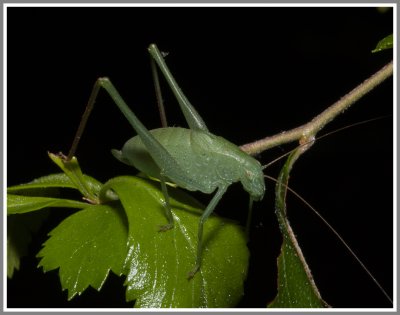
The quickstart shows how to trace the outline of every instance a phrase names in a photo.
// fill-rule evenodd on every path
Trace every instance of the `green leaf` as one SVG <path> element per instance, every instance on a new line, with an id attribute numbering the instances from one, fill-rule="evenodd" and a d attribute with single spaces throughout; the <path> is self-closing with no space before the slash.
<path id="1" fill-rule="evenodd" d="M 125 214 L 121 208 L 115 204 L 111 205 L 95 205 L 78 212 L 65 219 L 63 222 L 50 232 L 50 238 L 45 242 L 44 247 L 37 256 L 42 258 L 39 264 L 43 268 L 45 272 L 59 268 L 59 274 L 62 288 L 68 290 L 68 299 L 72 299 L 76 294 L 80 295 L 89 285 L 98 290 L 100 290 L 107 277 L 111 269 L 115 274 L 121 275 L 123 271 L 123 265 L 127 252 L 127 226 Z"/>
<path id="2" fill-rule="evenodd" d="M 316 308 L 327 307 L 327 305 L 322 299 L 317 291 L 311 274 L 308 268 L 305 268 L 305 262 L 298 254 L 299 247 L 297 249 L 291 240 L 287 239 L 282 242 L 281 253 L 278 259 L 278 294 L 274 300 L 267 306 L 273 308 Z"/>
<path id="3" fill-rule="evenodd" d="M 313 279 L 312 275 L 293 232 L 286 215 L 286 206 L 285 202 L 287 185 L 291 168 L 298 157 L 305 151 L 303 147 L 292 153 L 288 158 L 287 161 L 282 169 L 277 182 L 276 191 L 276 212 L 281 232 L 283 237 L 283 241 L 280 254 L 278 258 L 278 294 L 268 306 L 272 308 L 319 308 L 329 306 L 322 299 Z"/>
<path id="4" fill-rule="evenodd" d="M 21 221 L 15 220 L 18 219 L 14 216 L 7 219 L 7 275 L 10 279 L 13 275 L 15 270 L 19 270 L 20 264 L 20 258 L 27 255 L 28 244 L 31 240 L 31 236 L 29 231 L 24 224 L 21 224 Z"/>
<path id="5" fill-rule="evenodd" d="M 68 188 L 77 189 L 77 187 L 65 173 L 58 173 L 45 176 L 36 179 L 31 182 L 10 187 L 7 188 L 7 192 L 14 194 L 25 194 L 29 191 L 34 191 L 36 192 L 45 191 L 50 188 Z M 90 189 L 98 193 L 100 191 L 102 184 L 95 179 L 89 176 L 84 175 L 84 179 L 87 184 L 91 187 Z"/>
<path id="6" fill-rule="evenodd" d="M 53 190 L 56 188 L 70 188 L 80 190 L 86 200 L 91 202 L 98 203 L 98 197 L 102 184 L 95 179 L 89 176 L 83 175 L 75 157 L 69 162 L 63 162 L 61 157 L 51 154 L 49 154 L 58 165 L 62 165 L 62 169 L 67 173 L 54 174 L 38 178 L 31 182 L 7 188 L 7 214 L 19 214 L 43 209 L 51 207 L 57 207 L 76 208 L 81 209 L 89 206 L 84 202 L 60 198 L 54 198 L 53 196 L 58 195 L 58 191 Z"/>
<path id="7" fill-rule="evenodd" d="M 372 53 L 380 52 L 380 51 L 388 49 L 392 49 L 393 47 L 393 34 L 386 36 L 385 38 L 378 42 L 378 43 L 375 49 L 371 51 L 373 52 Z"/>
<path id="8" fill-rule="evenodd" d="M 40 212 L 36 212 L 24 215 L 12 215 L 7 217 L 7 275 L 10 279 L 13 275 L 15 270 L 19 270 L 21 257 L 26 256 L 28 252 L 28 246 L 31 240 L 31 233 L 37 231 L 42 224 L 43 220 L 47 218 L 47 212 L 44 211 Z"/>
<path id="9" fill-rule="evenodd" d="M 37 197 L 17 195 L 7 194 L 7 215 L 14 214 L 20 214 L 40 210 L 46 208 L 54 207 L 75 208 L 81 209 L 90 205 L 86 204 L 88 203 L 78 201 L 65 199 L 45 197 Z"/>
<path id="10" fill-rule="evenodd" d="M 57 164 L 70 179 L 73 183 L 76 188 L 80 191 L 84 198 L 94 204 L 99 204 L 98 195 L 99 188 L 95 185 L 91 185 L 91 182 L 87 182 L 86 179 L 81 170 L 77 158 L 72 156 L 72 159 L 68 161 L 61 153 L 57 155 L 49 152 L 48 155 L 56 165 Z"/>
<path id="11" fill-rule="evenodd" d="M 135 307 L 234 307 L 243 295 L 243 283 L 247 275 L 248 259 L 248 252 L 245 235 L 240 227 L 223 219 L 213 216 L 206 221 L 204 232 L 205 248 L 203 254 L 202 265 L 199 272 L 191 280 L 187 279 L 188 272 L 194 267 L 197 247 L 197 234 L 199 219 L 203 208 L 188 195 L 181 191 L 169 188 L 170 201 L 172 206 L 175 225 L 173 229 L 165 232 L 158 232 L 160 226 L 167 223 L 164 207 L 164 198 L 158 187 L 146 180 L 133 177 L 117 177 L 105 184 L 104 189 L 112 188 L 119 196 L 128 217 L 129 227 L 128 241 L 129 251 L 126 263 L 126 282 L 127 290 L 126 297 L 128 301 L 136 300 Z"/>

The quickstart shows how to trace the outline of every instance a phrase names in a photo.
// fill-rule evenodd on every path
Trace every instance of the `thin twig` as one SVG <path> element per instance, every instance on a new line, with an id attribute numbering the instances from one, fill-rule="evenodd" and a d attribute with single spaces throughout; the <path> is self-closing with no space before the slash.
<path id="1" fill-rule="evenodd" d="M 370 77 L 336 102 L 314 118 L 309 122 L 291 130 L 250 143 L 241 146 L 240 148 L 247 153 L 251 155 L 255 155 L 275 146 L 299 140 L 308 141 L 313 138 L 324 127 L 337 116 L 342 113 L 370 91 L 392 75 L 393 73 L 393 60 Z"/>

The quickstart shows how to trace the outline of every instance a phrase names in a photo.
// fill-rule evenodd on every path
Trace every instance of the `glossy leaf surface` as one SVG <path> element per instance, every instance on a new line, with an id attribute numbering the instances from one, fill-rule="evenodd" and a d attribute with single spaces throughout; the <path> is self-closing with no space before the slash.
<path id="1" fill-rule="evenodd" d="M 110 270 L 116 274 L 121 275 L 123 271 L 123 265 L 127 252 L 126 240 L 127 238 L 127 227 L 125 215 L 122 209 L 116 205 L 111 206 L 107 205 L 96 205 L 78 212 L 70 216 L 49 233 L 50 237 L 45 243 L 44 248 L 37 254 L 41 259 L 39 266 L 43 267 L 45 272 L 59 268 L 59 275 L 62 287 L 68 290 L 68 298 L 70 299 L 77 294 L 81 294 L 89 285 L 98 290 L 101 288 L 108 275 Z"/>
<path id="2" fill-rule="evenodd" d="M 135 307 L 231 307 L 236 305 L 243 293 L 243 283 L 246 277 L 248 264 L 248 252 L 245 235 L 240 227 L 223 219 L 213 216 L 206 221 L 204 233 L 205 246 L 201 269 L 190 281 L 187 277 L 188 273 L 193 267 L 195 262 L 197 241 L 197 229 L 200 215 L 202 211 L 199 203 L 182 191 L 168 188 L 175 222 L 174 228 L 165 232 L 158 232 L 160 226 L 167 223 L 164 210 L 164 198 L 157 185 L 145 180 L 135 177 L 119 177 L 109 181 L 105 186 L 112 189 L 118 194 L 126 212 L 129 226 L 128 241 L 129 252 L 126 262 L 126 271 L 127 301 L 136 300 Z"/>

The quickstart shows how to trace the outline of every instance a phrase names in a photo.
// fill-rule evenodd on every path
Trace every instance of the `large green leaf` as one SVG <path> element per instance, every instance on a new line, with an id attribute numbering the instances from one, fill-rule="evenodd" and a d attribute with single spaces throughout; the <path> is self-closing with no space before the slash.
<path id="1" fill-rule="evenodd" d="M 111 269 L 116 275 L 121 275 L 123 271 L 123 265 L 127 252 L 127 226 L 125 214 L 117 204 L 111 205 L 95 205 L 78 212 L 70 216 L 54 229 L 50 233 L 50 238 L 45 242 L 44 247 L 37 256 L 42 258 L 38 266 L 42 266 L 45 272 L 55 269 L 60 268 L 59 273 L 62 288 L 68 290 L 68 298 L 70 299 L 77 294 L 81 294 L 89 285 L 98 290 L 100 290 Z"/>
<path id="2" fill-rule="evenodd" d="M 267 307 L 280 308 L 319 308 L 328 306 L 326 302 L 322 299 L 313 279 L 309 268 L 287 218 L 286 211 L 286 195 L 287 185 L 291 168 L 296 160 L 305 149 L 301 148 L 292 153 L 288 158 L 279 176 L 276 187 L 276 198 L 275 202 L 278 221 L 283 238 L 281 252 L 278 258 L 278 293 L 274 300 Z"/>
<path id="3" fill-rule="evenodd" d="M 206 221 L 204 233 L 205 247 L 200 271 L 190 281 L 187 277 L 188 273 L 194 266 L 196 254 L 197 236 L 199 217 L 202 212 L 201 207 L 189 195 L 174 189 L 169 189 L 175 224 L 174 228 L 165 232 L 159 232 L 159 226 L 167 223 L 164 210 L 164 198 L 158 187 L 148 181 L 135 177 L 118 177 L 105 184 L 105 189 L 111 188 L 118 194 L 126 212 L 129 224 L 128 244 L 129 252 L 126 261 L 126 271 L 127 301 L 136 300 L 135 307 L 232 307 L 236 305 L 243 293 L 243 283 L 246 277 L 248 264 L 248 250 L 246 244 L 246 238 L 241 228 L 235 224 L 214 216 Z"/>
<path id="4" fill-rule="evenodd" d="M 197 245 L 197 231 L 199 218 L 205 208 L 188 195 L 176 189 L 169 188 L 175 223 L 175 227 L 171 230 L 159 233 L 159 227 L 166 223 L 164 208 L 164 197 L 159 188 L 159 183 L 135 177 L 122 177 L 111 180 L 103 187 L 99 198 L 100 184 L 95 180 L 82 174 L 76 159 L 65 162 L 62 156 L 52 155 L 53 159 L 67 175 L 57 174 L 43 177 L 30 183 L 9 188 L 8 203 L 8 214 L 18 214 L 50 207 L 68 207 L 85 209 L 70 216 L 50 233 L 50 237 L 37 257 L 41 257 L 40 265 L 46 271 L 59 268 L 59 272 L 62 288 L 67 289 L 69 299 L 80 294 L 89 286 L 99 290 L 103 284 L 110 270 L 119 275 L 126 274 L 127 301 L 136 300 L 135 307 L 230 307 L 235 306 L 243 294 L 243 283 L 247 275 L 248 253 L 245 236 L 241 228 L 235 224 L 214 216 L 207 220 L 205 226 L 203 260 L 201 269 L 192 280 L 187 279 L 188 272 L 194 267 Z M 57 187 L 78 189 L 86 199 L 103 205 L 91 205 L 80 201 L 50 197 Z M 19 255 L 10 247 L 10 274 L 19 265 Z M 121 201 L 115 201 L 119 197 Z"/>

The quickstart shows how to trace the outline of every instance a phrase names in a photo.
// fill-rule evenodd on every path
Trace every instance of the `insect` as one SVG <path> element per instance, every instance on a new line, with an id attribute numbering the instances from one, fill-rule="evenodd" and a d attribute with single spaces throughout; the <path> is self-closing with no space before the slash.
<path id="1" fill-rule="evenodd" d="M 194 267 L 188 274 L 188 278 L 192 278 L 200 268 L 203 248 L 203 226 L 207 219 L 212 213 L 230 185 L 240 181 L 250 196 L 250 209 L 254 201 L 258 201 L 263 198 L 265 190 L 264 176 L 261 164 L 255 159 L 230 142 L 209 132 L 206 125 L 201 117 L 182 92 L 168 68 L 161 53 L 155 44 L 151 44 L 148 49 L 150 54 L 162 72 L 175 96 L 188 124 L 190 129 L 174 127 L 168 127 L 151 130 L 147 129 L 130 109 L 108 78 L 99 78 L 95 83 L 84 114 L 68 158 L 72 158 L 80 137 L 94 104 L 100 88 L 104 88 L 127 119 L 138 135 L 128 140 L 120 151 L 112 150 L 113 155 L 122 162 L 132 166 L 150 176 L 159 179 L 165 200 L 165 210 L 168 223 L 160 227 L 160 231 L 166 231 L 172 229 L 174 225 L 166 182 L 170 181 L 190 191 L 198 191 L 208 194 L 215 193 L 201 217 L 198 224 L 197 251 Z"/>

